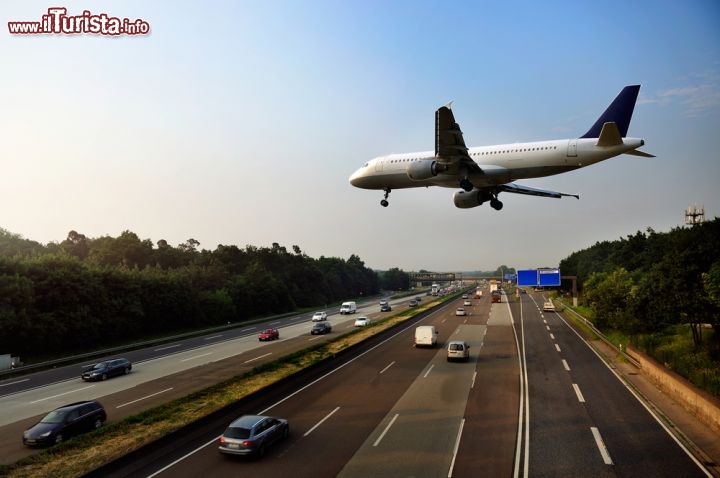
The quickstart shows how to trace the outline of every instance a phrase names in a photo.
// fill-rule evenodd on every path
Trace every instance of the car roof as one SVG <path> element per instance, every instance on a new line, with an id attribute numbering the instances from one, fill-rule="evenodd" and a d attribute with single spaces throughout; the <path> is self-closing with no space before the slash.
<path id="1" fill-rule="evenodd" d="M 243 415 L 232 422 L 229 426 L 235 428 L 251 428 L 261 421 L 270 417 L 259 415 Z"/>
<path id="2" fill-rule="evenodd" d="M 88 401 L 82 401 L 76 402 L 69 404 L 64 405 L 55 409 L 56 411 L 58 410 L 69 409 L 73 409 L 83 405 L 90 404 L 94 404 L 99 403 L 94 400 L 90 400 Z"/>

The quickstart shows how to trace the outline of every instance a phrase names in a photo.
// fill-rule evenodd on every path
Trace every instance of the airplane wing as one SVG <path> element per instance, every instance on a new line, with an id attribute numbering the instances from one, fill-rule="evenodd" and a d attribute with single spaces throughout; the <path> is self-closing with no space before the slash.
<path id="1" fill-rule="evenodd" d="M 574 197 L 579 199 L 579 195 L 575 194 L 571 194 L 533 188 L 511 183 L 496 186 L 497 191 L 509 192 L 518 194 L 556 198 L 560 198 L 564 196 Z"/>
<path id="2" fill-rule="evenodd" d="M 435 156 L 442 162 L 450 164 L 459 164 L 467 169 L 468 173 L 473 172 L 482 172 L 479 166 L 470 157 L 463 138 L 463 134 L 455 119 L 449 104 L 439 108 L 436 112 L 435 137 Z"/>

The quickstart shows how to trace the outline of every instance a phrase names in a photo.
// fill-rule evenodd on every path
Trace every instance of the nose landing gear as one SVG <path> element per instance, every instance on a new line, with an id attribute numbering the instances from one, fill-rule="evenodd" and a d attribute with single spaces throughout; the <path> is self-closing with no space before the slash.
<path id="1" fill-rule="evenodd" d="M 388 196 L 391 191 L 391 189 L 387 187 L 382 189 L 385 191 L 384 197 L 385 198 L 380 201 L 381 206 L 386 207 L 390 204 L 389 203 L 387 200 Z"/>

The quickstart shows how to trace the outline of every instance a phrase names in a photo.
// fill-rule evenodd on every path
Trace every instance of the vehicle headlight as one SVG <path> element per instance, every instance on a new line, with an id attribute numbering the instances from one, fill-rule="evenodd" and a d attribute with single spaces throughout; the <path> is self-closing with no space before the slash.
<path id="1" fill-rule="evenodd" d="M 50 435 L 51 433 L 51 431 L 48 431 L 38 436 L 41 438 L 44 438 Z"/>

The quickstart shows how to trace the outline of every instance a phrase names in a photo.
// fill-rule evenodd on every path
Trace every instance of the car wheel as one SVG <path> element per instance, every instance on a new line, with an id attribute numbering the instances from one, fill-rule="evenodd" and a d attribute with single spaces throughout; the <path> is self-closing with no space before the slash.
<path id="1" fill-rule="evenodd" d="M 94 428 L 96 429 L 100 428 L 103 424 L 103 421 L 101 419 L 97 418 L 94 423 Z"/>
<path id="2" fill-rule="evenodd" d="M 257 453 L 257 457 L 260 458 L 262 458 L 265 454 L 265 446 L 263 443 L 259 448 Z"/>
<path id="3" fill-rule="evenodd" d="M 60 444 L 63 440 L 63 435 L 61 434 L 57 434 L 54 441 L 55 444 Z"/>
<path id="4" fill-rule="evenodd" d="M 102 381 L 104 381 L 108 378 L 107 375 L 108 374 L 103 374 L 101 378 Z"/>

